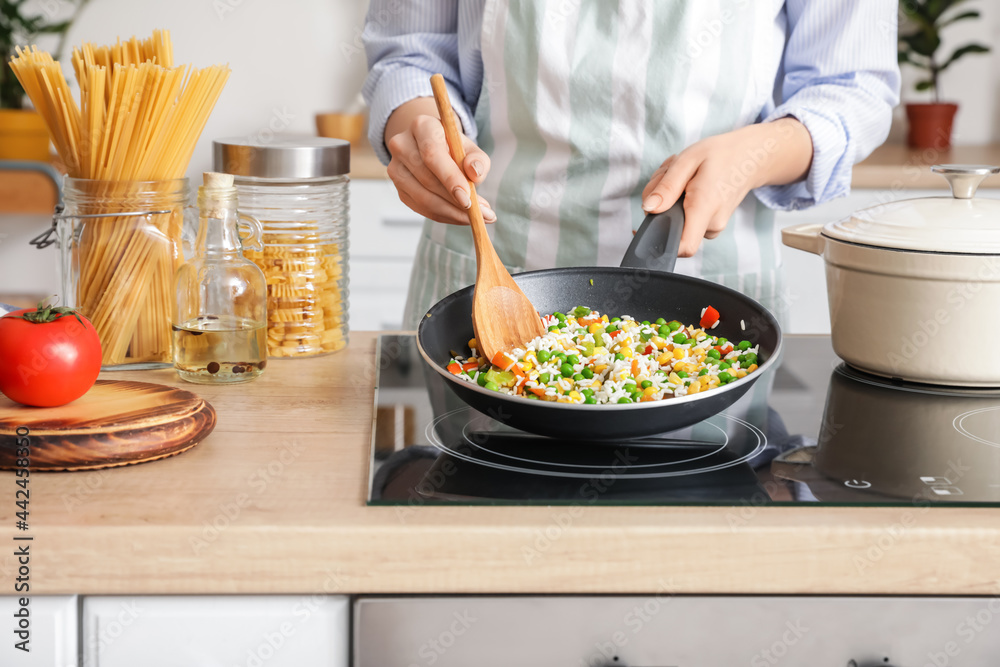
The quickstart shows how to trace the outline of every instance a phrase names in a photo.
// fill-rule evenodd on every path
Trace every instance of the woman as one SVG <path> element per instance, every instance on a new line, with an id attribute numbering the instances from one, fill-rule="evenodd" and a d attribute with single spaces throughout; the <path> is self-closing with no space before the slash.
<path id="1" fill-rule="evenodd" d="M 560 266 L 617 265 L 645 213 L 667 211 L 684 192 L 686 221 L 676 271 L 729 285 L 760 301 L 782 320 L 787 316 L 772 209 L 801 209 L 848 193 L 852 166 L 885 140 L 900 86 L 896 54 L 897 0 L 438 0 L 372 0 L 364 35 L 371 70 L 364 89 L 370 108 L 370 138 L 405 204 L 428 218 L 412 274 L 404 325 L 413 328 L 433 302 L 475 281 L 475 260 L 466 212 L 470 204 L 465 176 L 476 183 L 497 251 L 511 272 Z M 441 71 L 467 139 L 464 172 L 451 160 L 431 94 L 429 76 Z"/>

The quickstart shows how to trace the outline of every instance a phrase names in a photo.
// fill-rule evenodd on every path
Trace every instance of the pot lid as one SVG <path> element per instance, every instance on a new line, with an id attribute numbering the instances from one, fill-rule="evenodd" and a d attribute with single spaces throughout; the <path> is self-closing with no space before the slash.
<path id="1" fill-rule="evenodd" d="M 953 197 L 933 197 L 904 200 L 877 205 L 856 212 L 849 218 L 824 226 L 824 235 L 845 242 L 893 249 L 926 252 L 965 254 L 1000 254 L 1000 199 L 974 197 L 978 185 L 989 175 L 1000 173 L 1000 167 L 985 165 L 934 165 L 930 170 L 945 177 L 951 186 Z"/>

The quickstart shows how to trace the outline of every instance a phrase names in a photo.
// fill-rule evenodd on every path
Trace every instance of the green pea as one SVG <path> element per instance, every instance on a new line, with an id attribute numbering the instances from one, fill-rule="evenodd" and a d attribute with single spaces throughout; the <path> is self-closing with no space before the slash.
<path id="1" fill-rule="evenodd" d="M 642 323 L 642 325 L 647 327 L 651 325 L 650 321 L 646 320 L 645 319 Z"/>
<path id="2" fill-rule="evenodd" d="M 570 364 L 571 365 L 575 365 L 579 363 L 579 358 L 578 356 L 574 354 L 575 355 L 568 355 L 566 358 L 566 363 Z"/>
<path id="3" fill-rule="evenodd" d="M 721 359 L 721 354 L 718 350 L 714 349 L 710 349 L 707 353 L 707 356 L 713 359 L 717 360 Z"/>
<path id="4" fill-rule="evenodd" d="M 683 325 L 678 321 L 674 320 L 675 321 L 671 321 L 668 325 L 670 329 L 670 331 L 677 331 L 677 330 L 682 328 Z"/>
<path id="5" fill-rule="evenodd" d="M 726 384 L 734 380 L 734 376 L 726 372 L 721 372 L 718 376 L 721 383 Z"/>
<path id="6" fill-rule="evenodd" d="M 584 401 L 585 404 L 597 404 L 597 400 L 595 398 L 591 397 L 587 397 Z"/>
<path id="7" fill-rule="evenodd" d="M 672 341 L 676 344 L 685 344 L 688 339 L 686 335 L 682 333 L 678 333 L 673 336 Z"/>
<path id="8" fill-rule="evenodd" d="M 492 391 L 499 391 L 500 388 L 498 384 L 494 382 L 490 381 L 489 381 L 484 385 L 484 389 L 485 388 Z"/>
<path id="9" fill-rule="evenodd" d="M 486 373 L 482 373 L 477 377 L 477 382 L 481 387 L 485 387 L 488 382 L 486 375 Z"/>
<path id="10" fill-rule="evenodd" d="M 618 399 L 617 403 L 620 404 L 629 404 L 634 402 L 631 398 L 627 397 L 622 397 Z"/>
<path id="11" fill-rule="evenodd" d="M 703 369 L 699 371 L 698 375 L 701 376 L 707 375 L 708 373 L 708 369 L 703 368 Z"/>
<path id="12" fill-rule="evenodd" d="M 717 344 L 721 346 L 722 346 L 729 342 L 728 339 L 724 338 L 725 337 L 721 337 L 717 339 Z"/>
<path id="13" fill-rule="evenodd" d="M 624 354 L 623 354 L 619 352 L 615 354 L 614 359 L 617 361 L 623 361 L 625 358 Z"/>
<path id="14" fill-rule="evenodd" d="M 621 321 L 621 318 L 619 317 L 614 317 L 609 320 L 612 322 L 617 322 Z"/>
<path id="15" fill-rule="evenodd" d="M 582 370 L 582 374 L 585 379 L 592 379 L 594 376 L 594 372 L 590 367 L 586 367 Z"/>
<path id="16" fill-rule="evenodd" d="M 578 373 L 573 376 L 573 381 L 578 382 L 585 380 L 585 376 L 582 374 Z"/>
<path id="17" fill-rule="evenodd" d="M 662 325 L 666 324 L 666 320 L 665 319 L 661 317 L 656 319 L 655 322 L 656 325 Z"/>
<path id="18" fill-rule="evenodd" d="M 544 350 L 540 350 L 536 353 L 536 357 L 539 363 L 544 363 L 548 361 L 552 355 L 550 351 Z"/>
<path id="19" fill-rule="evenodd" d="M 754 353 L 749 353 L 745 355 L 748 366 L 754 364 L 758 363 L 758 356 Z"/>
<path id="20" fill-rule="evenodd" d="M 559 359 L 564 361 L 566 358 L 566 353 L 562 351 L 557 351 L 553 356 Z"/>
<path id="21" fill-rule="evenodd" d="M 555 317 L 561 322 L 565 322 L 567 317 L 564 313 L 558 312 L 556 312 L 552 314 Z"/>
<path id="22" fill-rule="evenodd" d="M 559 326 L 557 325 L 551 325 L 546 329 L 550 332 L 555 332 L 559 330 Z"/>
<path id="23" fill-rule="evenodd" d="M 676 371 L 676 373 L 681 379 L 686 378 L 690 375 L 687 372 L 683 371 Z"/>
<path id="24" fill-rule="evenodd" d="M 613 324 L 610 324 L 605 327 L 605 332 L 609 334 L 613 333 L 613 332 L 618 330 L 618 326 Z"/>
<path id="25" fill-rule="evenodd" d="M 564 377 L 572 377 L 574 373 L 572 366 L 567 363 L 563 363 L 560 368 L 561 375 Z"/>
<path id="26" fill-rule="evenodd" d="M 751 343 L 748 341 L 744 340 L 740 342 L 739 342 L 738 346 L 737 346 L 739 350 L 743 350 L 743 351 L 747 350 L 751 347 Z"/>
<path id="27" fill-rule="evenodd" d="M 732 367 L 730 363 L 726 361 L 722 361 L 719 365 L 720 370 L 726 370 Z"/>
<path id="28" fill-rule="evenodd" d="M 641 382 L 641 386 L 643 389 L 647 388 L 652 387 L 653 383 L 649 380 L 644 380 Z"/>
<path id="29" fill-rule="evenodd" d="M 547 373 L 541 373 L 538 377 L 538 381 L 543 384 L 545 384 L 551 381 L 551 374 L 546 372 Z"/>
<path id="30" fill-rule="evenodd" d="M 668 337 L 672 331 L 669 326 L 664 324 L 659 327 L 658 332 L 659 335 L 664 338 Z"/>
<path id="31" fill-rule="evenodd" d="M 528 400 L 540 400 L 538 396 L 532 393 L 531 393 L 524 394 Z"/>
<path id="32" fill-rule="evenodd" d="M 594 395 L 594 391 L 593 390 L 588 388 L 589 389 L 583 389 L 581 392 L 582 395 L 589 398 L 593 396 Z"/>

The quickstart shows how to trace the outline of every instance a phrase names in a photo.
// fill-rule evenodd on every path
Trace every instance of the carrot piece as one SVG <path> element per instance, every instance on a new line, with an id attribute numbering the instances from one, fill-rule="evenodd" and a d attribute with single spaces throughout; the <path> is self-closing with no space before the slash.
<path id="1" fill-rule="evenodd" d="M 447 366 L 447 370 L 451 373 L 455 375 L 461 374 L 462 370 L 462 366 L 456 362 L 452 362 Z"/>

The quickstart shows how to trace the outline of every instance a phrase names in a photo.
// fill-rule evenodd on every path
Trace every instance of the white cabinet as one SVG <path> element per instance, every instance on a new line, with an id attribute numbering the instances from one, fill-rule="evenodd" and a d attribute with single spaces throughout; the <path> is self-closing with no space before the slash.
<path id="1" fill-rule="evenodd" d="M 0 596 L 0 617 L 6 620 L 4 638 L 0 645 L 0 665 L 15 667 L 76 667 L 78 650 L 78 600 L 76 596 L 40 596 L 34 595 L 29 597 L 27 607 L 22 607 L 21 598 L 14 596 Z M 15 645 L 23 641 L 28 638 L 27 652 L 21 650 Z M 20 631 L 28 632 L 28 636 L 16 634 Z M 7 579 L 13 581 L 14 574 Z M 23 630 L 26 621 L 27 628 Z"/>
<path id="2" fill-rule="evenodd" d="M 351 182 L 351 263 L 350 326 L 355 330 L 399 329 L 413 259 L 422 228 L 422 218 L 400 202 L 393 184 L 386 180 L 360 180 Z M 786 272 L 791 316 L 787 333 L 830 333 L 826 291 L 824 262 L 820 257 L 782 246 L 781 253 Z M 948 190 L 913 190 L 898 188 L 894 189 L 858 189 L 848 196 L 805 211 L 778 212 L 775 224 L 780 228 L 802 223 L 824 223 L 843 218 L 859 209 L 901 199 L 931 196 L 951 196 Z M 1000 196 L 997 190 L 981 190 L 978 196 L 991 197 Z"/>
<path id="3" fill-rule="evenodd" d="M 410 274 L 424 219 L 404 205 L 400 200 L 393 184 L 387 180 L 356 180 L 351 182 L 350 249 L 350 329 L 355 330 L 383 330 L 400 328 Z"/>
<path id="4" fill-rule="evenodd" d="M 82 630 L 83 664 L 87 667 L 178 667 L 346 667 L 349 653 L 349 603 L 345 596 L 318 595 L 287 596 L 101 596 L 84 598 Z"/>

